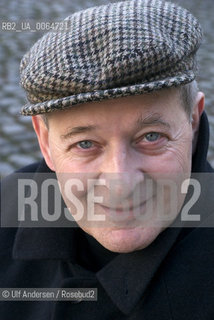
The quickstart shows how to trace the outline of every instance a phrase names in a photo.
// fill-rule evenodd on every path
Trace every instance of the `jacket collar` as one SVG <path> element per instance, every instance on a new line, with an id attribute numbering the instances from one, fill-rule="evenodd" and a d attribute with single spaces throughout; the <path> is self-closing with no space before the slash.
<path id="1" fill-rule="evenodd" d="M 148 286 L 151 282 L 156 272 L 172 247 L 173 247 L 180 232 L 180 228 L 168 228 L 149 246 L 142 250 L 131 253 L 119 255 L 97 273 L 97 278 L 113 301 L 118 308 L 125 314 L 129 314 L 143 296 Z"/>

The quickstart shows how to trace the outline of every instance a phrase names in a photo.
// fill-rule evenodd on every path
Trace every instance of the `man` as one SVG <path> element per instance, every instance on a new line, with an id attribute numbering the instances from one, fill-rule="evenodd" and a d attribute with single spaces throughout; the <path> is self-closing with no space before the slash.
<path id="1" fill-rule="evenodd" d="M 206 160 L 208 141 L 208 124 L 204 109 L 204 94 L 198 91 L 195 80 L 196 70 L 196 53 L 201 41 L 201 29 L 196 19 L 186 10 L 171 3 L 158 0 L 130 0 L 88 9 L 69 16 L 65 21 L 66 30 L 59 32 L 50 32 L 40 39 L 24 57 L 21 63 L 21 83 L 27 93 L 29 102 L 22 110 L 22 115 L 31 115 L 34 127 L 44 159 L 41 163 L 32 165 L 7 178 L 3 183 L 2 199 L 1 266 L 1 288 L 97 288 L 97 301 L 85 301 L 84 297 L 73 301 L 6 301 L 5 295 L 0 307 L 3 320 L 9 320 L 15 315 L 17 319 L 186 319 L 213 319 L 213 239 L 212 224 L 212 176 L 205 174 L 213 171 Z M 63 199 L 62 208 L 57 206 L 60 200 L 56 194 L 50 196 L 47 184 L 56 180 Z M 8 228 L 20 209 L 23 214 L 19 228 Z M 52 223 L 49 206 L 63 219 L 62 225 Z M 38 212 L 43 218 L 42 225 L 37 224 Z M 28 187 L 28 196 L 24 192 L 23 181 Z M 28 216 L 35 218 L 29 224 Z M 46 227 L 47 217 L 51 223 Z"/>

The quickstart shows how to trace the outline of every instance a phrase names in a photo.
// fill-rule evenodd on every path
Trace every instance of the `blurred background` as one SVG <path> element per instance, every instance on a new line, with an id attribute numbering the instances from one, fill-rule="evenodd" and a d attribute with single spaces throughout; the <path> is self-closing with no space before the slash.
<path id="1" fill-rule="evenodd" d="M 30 117 L 24 117 L 19 114 L 20 109 L 26 102 L 25 94 L 19 85 L 19 64 L 21 59 L 24 54 L 34 43 L 39 38 L 43 35 L 44 31 L 32 32 L 28 30 L 20 32 L 0 30 L 0 176 L 4 176 L 21 167 L 41 158 L 36 138 L 32 129 Z M 199 73 L 198 80 L 200 89 L 205 92 L 206 98 L 206 108 L 211 126 L 211 135 L 209 151 L 209 159 L 214 167 L 214 82 L 214 0 L 173 0 L 177 3 L 190 10 L 200 20 L 204 33 L 204 40 L 199 52 Z M 13 21 L 17 22 L 30 20 L 35 21 L 60 21 L 73 12 L 93 6 L 105 4 L 107 0 L 45 0 L 41 1 L 29 0 L 1 0 L 0 5 L 0 22 L 7 21 Z"/>

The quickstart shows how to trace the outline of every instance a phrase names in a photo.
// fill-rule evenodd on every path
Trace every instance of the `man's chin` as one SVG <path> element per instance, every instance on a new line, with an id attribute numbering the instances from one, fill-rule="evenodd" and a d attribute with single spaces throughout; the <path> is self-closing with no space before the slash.
<path id="1" fill-rule="evenodd" d="M 151 244 L 162 231 L 162 228 L 158 227 L 136 227 L 132 228 L 121 228 L 109 229 L 99 228 L 88 230 L 84 230 L 91 235 L 104 247 L 109 250 L 113 252 L 124 253 L 128 253 L 146 248 Z"/>

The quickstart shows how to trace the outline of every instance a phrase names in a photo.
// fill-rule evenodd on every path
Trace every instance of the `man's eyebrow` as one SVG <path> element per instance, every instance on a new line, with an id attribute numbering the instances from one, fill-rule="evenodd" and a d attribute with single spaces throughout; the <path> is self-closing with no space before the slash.
<path id="1" fill-rule="evenodd" d="M 141 117 L 137 120 L 137 126 L 140 130 L 141 129 L 146 126 L 153 125 L 159 125 L 170 128 L 170 124 L 162 119 L 160 114 L 153 114 L 146 117 L 145 118 Z M 66 134 L 60 136 L 62 140 L 66 140 L 78 134 L 90 132 L 95 130 L 99 128 L 99 126 L 89 125 L 85 126 L 81 126 L 73 127 L 68 129 Z"/>
<path id="2" fill-rule="evenodd" d="M 146 117 L 145 118 L 141 117 L 138 119 L 137 124 L 138 128 L 141 129 L 146 126 L 153 125 L 160 125 L 164 127 L 170 128 L 170 124 L 164 120 L 162 118 L 160 114 L 156 113 L 151 115 L 150 115 Z"/>
<path id="3" fill-rule="evenodd" d="M 93 131 L 98 128 L 98 126 L 88 125 L 86 126 L 81 126 L 73 127 L 68 129 L 66 134 L 60 136 L 61 139 L 64 140 L 69 139 L 69 138 L 78 134 L 89 132 Z"/>

